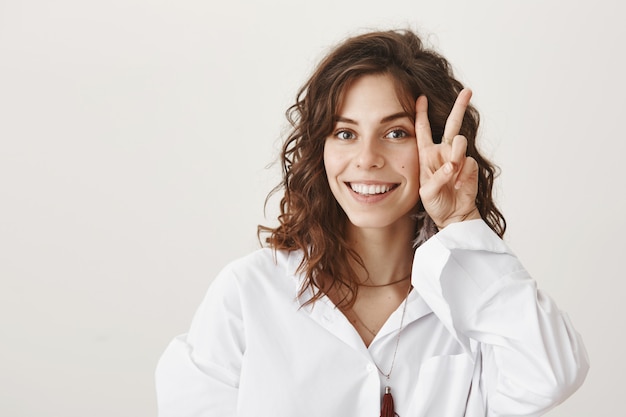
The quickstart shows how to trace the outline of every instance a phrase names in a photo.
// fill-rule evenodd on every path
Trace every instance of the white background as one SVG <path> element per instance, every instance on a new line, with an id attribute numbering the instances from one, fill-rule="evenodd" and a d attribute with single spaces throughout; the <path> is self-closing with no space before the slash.
<path id="1" fill-rule="evenodd" d="M 156 412 L 153 378 L 155 363 L 172 336 L 184 332 L 210 281 L 226 263 L 257 248 L 256 224 L 274 224 L 275 200 L 269 203 L 267 221 L 263 213 L 263 198 L 278 180 L 279 166 L 265 167 L 274 160 L 286 125 L 283 113 L 319 58 L 337 41 L 366 29 L 415 28 L 452 62 L 459 78 L 476 92 L 473 101 L 483 116 L 481 143 L 487 154 L 503 169 L 496 194 L 510 225 L 506 239 L 538 281 L 568 313 L 585 340 L 593 366 L 584 387 L 549 416 L 616 416 L 624 406 L 624 283 L 623 269 L 626 203 L 624 194 L 625 28 L 617 1 L 360 1 L 319 0 L 307 2 L 284 1 L 116 0 L 0 0 L 0 415 L 10 417 L 154 416 Z"/>

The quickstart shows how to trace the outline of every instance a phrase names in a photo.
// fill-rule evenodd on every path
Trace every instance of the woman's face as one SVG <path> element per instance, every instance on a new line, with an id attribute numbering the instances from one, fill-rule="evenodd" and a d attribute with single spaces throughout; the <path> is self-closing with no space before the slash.
<path id="1" fill-rule="evenodd" d="M 326 138 L 324 150 L 324 163 L 331 191 L 353 225 L 360 228 L 383 228 L 411 222 L 410 216 L 419 199 L 419 167 L 414 125 L 410 115 L 406 113 L 397 96 L 393 80 L 387 75 L 366 75 L 355 80 L 344 92 L 342 103 L 335 116 L 337 121 L 331 134 Z"/>

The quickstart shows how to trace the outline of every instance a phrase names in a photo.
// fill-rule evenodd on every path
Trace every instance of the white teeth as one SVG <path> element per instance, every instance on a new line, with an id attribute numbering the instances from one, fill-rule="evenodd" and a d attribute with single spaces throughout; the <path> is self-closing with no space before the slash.
<path id="1" fill-rule="evenodd" d="M 351 189 L 359 194 L 366 195 L 372 195 L 385 193 L 389 191 L 393 187 L 390 185 L 370 185 L 366 184 L 350 183 Z"/>

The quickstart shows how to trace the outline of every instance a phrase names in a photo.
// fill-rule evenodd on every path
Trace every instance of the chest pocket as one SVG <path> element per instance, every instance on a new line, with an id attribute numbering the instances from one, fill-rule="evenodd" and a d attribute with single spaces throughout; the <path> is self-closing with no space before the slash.
<path id="1" fill-rule="evenodd" d="M 474 373 L 475 363 L 472 357 L 466 354 L 435 356 L 425 361 L 420 368 L 416 390 L 414 394 L 410 415 L 424 417 L 432 416 L 443 417 L 460 417 L 464 416 L 472 382 L 472 377 Z"/>

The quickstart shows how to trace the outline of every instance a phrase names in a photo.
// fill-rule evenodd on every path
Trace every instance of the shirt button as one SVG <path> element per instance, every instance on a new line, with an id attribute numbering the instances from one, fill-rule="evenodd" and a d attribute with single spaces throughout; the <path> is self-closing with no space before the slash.
<path id="1" fill-rule="evenodd" d="M 366 368 L 367 372 L 372 373 L 375 369 L 374 365 L 370 363 L 369 362 L 366 366 Z"/>

